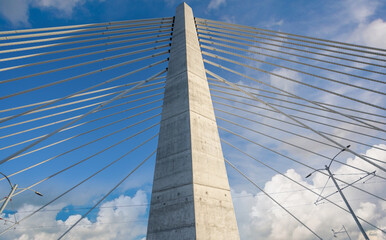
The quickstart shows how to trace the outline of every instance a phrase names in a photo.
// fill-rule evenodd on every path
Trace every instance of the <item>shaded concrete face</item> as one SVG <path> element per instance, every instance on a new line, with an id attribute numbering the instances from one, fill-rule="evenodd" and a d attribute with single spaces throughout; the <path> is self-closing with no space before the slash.
<path id="1" fill-rule="evenodd" d="M 168 74 L 166 84 L 156 163 L 151 201 L 147 238 L 160 240 L 171 239 L 239 239 L 238 231 L 221 147 L 211 99 L 191 8 L 184 3 L 177 8 L 170 57 Z"/>

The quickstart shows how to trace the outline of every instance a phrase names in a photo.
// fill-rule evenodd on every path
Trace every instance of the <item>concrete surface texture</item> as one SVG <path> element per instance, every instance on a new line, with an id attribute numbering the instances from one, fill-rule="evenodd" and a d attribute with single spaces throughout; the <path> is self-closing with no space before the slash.
<path id="1" fill-rule="evenodd" d="M 147 239 L 167 240 L 174 239 L 239 239 L 238 229 L 234 212 L 226 170 L 207 80 L 196 30 L 192 9 L 184 3 L 177 7 L 165 91 L 153 186 L 147 235 Z"/>

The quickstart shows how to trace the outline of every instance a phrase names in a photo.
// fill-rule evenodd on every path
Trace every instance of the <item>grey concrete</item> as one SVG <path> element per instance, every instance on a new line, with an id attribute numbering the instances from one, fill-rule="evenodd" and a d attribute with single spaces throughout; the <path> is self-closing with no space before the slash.
<path id="1" fill-rule="evenodd" d="M 167 240 L 174 239 L 239 239 L 239 235 L 230 192 L 228 180 L 210 94 L 198 40 L 192 11 L 190 7 L 184 3 L 177 7 L 175 21 L 165 93 L 153 186 L 147 235 L 147 239 Z"/>

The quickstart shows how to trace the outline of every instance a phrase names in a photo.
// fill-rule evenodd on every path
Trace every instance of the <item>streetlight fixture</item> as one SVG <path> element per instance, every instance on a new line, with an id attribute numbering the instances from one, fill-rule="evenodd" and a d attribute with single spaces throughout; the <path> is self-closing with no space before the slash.
<path id="1" fill-rule="evenodd" d="M 328 166 L 326 165 L 325 164 L 325 169 L 328 173 L 333 182 L 341 196 L 347 207 L 355 221 L 357 225 L 365 239 L 365 240 L 369 240 L 368 236 L 367 235 L 359 221 L 351 207 L 340 188 L 335 179 L 333 175 L 330 170 L 330 167 L 335 158 L 341 153 L 350 147 L 350 145 L 348 145 L 348 146 L 344 148 L 332 158 Z M 308 177 L 317 170 L 315 170 L 315 171 L 306 176 L 306 178 Z"/>
<path id="2" fill-rule="evenodd" d="M 348 145 L 335 155 L 331 160 L 328 166 L 329 167 L 330 167 L 335 158 L 340 154 L 350 147 L 350 145 Z M 304 178 L 307 178 L 311 176 L 311 175 L 317 171 L 324 170 L 326 169 L 317 169 L 315 170 L 309 174 Z"/>
<path id="3" fill-rule="evenodd" d="M 9 202 L 15 192 L 18 187 L 18 184 L 13 185 L 8 177 L 4 174 L 0 172 L 0 174 L 6 178 L 9 183 L 11 187 L 11 191 L 10 192 L 3 203 L 0 209 L 0 213 L 1 215 L 3 211 Z M 36 194 L 40 196 L 42 196 L 44 195 L 39 192 L 29 188 L 21 188 L 19 189 L 24 189 L 32 191 Z"/>
<path id="4" fill-rule="evenodd" d="M 30 188 L 18 188 L 21 189 L 29 190 L 40 196 L 43 196 L 43 194 L 37 191 Z"/>
<path id="5" fill-rule="evenodd" d="M 318 171 L 325 170 L 323 169 L 317 169 L 315 170 L 309 174 L 304 178 L 306 178 L 310 177 L 312 174 Z"/>
<path id="6" fill-rule="evenodd" d="M 333 157 L 330 162 L 328 166 L 328 168 L 329 168 L 336 157 L 343 152 L 348 149 L 351 145 L 348 145 L 344 148 Z"/>

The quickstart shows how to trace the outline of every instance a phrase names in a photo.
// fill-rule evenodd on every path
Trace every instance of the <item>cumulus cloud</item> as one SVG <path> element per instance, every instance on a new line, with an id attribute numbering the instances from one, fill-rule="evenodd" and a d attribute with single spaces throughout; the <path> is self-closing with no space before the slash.
<path id="1" fill-rule="evenodd" d="M 17 26 L 22 25 L 28 25 L 28 23 L 29 11 L 28 13 L 29 3 L 25 0 L 3 0 L 1 1 L 0 2 L 0 15 L 7 20 L 13 25 Z"/>
<path id="2" fill-rule="evenodd" d="M 83 239 L 103 240 L 110 239 L 136 239 L 146 234 L 146 228 L 147 222 L 145 218 L 147 207 L 147 197 L 145 192 L 139 190 L 133 197 L 122 195 L 101 205 L 97 214 L 95 221 L 85 218 L 74 228 L 68 234 L 68 239 L 80 240 Z M 2 239 L 36 239 L 43 240 L 56 239 L 82 216 L 78 214 L 70 215 L 66 220 L 56 220 L 58 212 L 57 209 L 63 208 L 63 205 L 56 205 L 20 223 L 15 229 L 5 233 Z M 17 210 L 16 216 L 18 221 L 39 207 L 26 204 Z M 15 215 L 10 215 L 5 218 L 3 213 L 2 217 L 7 220 L 13 221 Z"/>
<path id="3" fill-rule="evenodd" d="M 176 0 L 164 0 L 165 3 L 169 6 L 173 6 L 177 4 L 179 2 Z"/>
<path id="4" fill-rule="evenodd" d="M 294 82 L 272 75 L 270 75 L 270 83 L 274 86 L 291 93 L 296 94 L 296 89 L 298 85 Z M 283 68 L 279 68 L 272 71 L 271 72 L 275 74 L 283 76 L 288 78 L 295 79 L 301 82 L 301 78 L 299 74 L 293 71 L 288 70 Z"/>
<path id="5" fill-rule="evenodd" d="M 84 4 L 85 0 L 68 0 L 64 1 L 60 0 L 33 0 L 32 2 L 32 6 L 42 9 L 47 10 L 56 10 L 60 12 L 67 17 L 71 16 L 75 7 Z"/>
<path id="6" fill-rule="evenodd" d="M 342 18 L 346 18 L 342 21 L 345 27 L 348 24 L 354 24 L 355 26 L 350 32 L 344 31 L 343 30 L 339 37 L 342 40 L 375 47 L 386 48 L 386 23 L 383 19 L 379 18 L 374 18 L 377 8 L 381 3 L 378 1 L 371 1 L 360 0 L 356 1 L 344 1 L 343 6 L 343 11 Z"/>
<path id="7" fill-rule="evenodd" d="M 18 26 L 22 25 L 27 26 L 29 25 L 29 10 L 32 8 L 36 8 L 45 11 L 54 12 L 56 17 L 68 18 L 72 16 L 75 9 L 80 7 L 85 4 L 85 2 L 90 0 L 34 0 L 0 0 L 0 15 L 9 22 L 13 25 Z M 103 1 L 105 0 L 98 0 Z"/>
<path id="8" fill-rule="evenodd" d="M 267 192 L 296 216 L 314 231 L 324 239 L 332 239 L 332 234 L 331 229 L 339 230 L 344 224 L 352 239 L 361 239 L 360 233 L 351 215 L 339 209 L 326 201 L 322 201 L 315 205 L 317 195 L 305 190 L 295 183 L 290 181 L 281 175 L 274 175 L 272 179 L 265 184 L 264 189 Z M 252 197 L 247 191 L 238 191 L 233 194 L 236 213 L 242 239 L 255 239 L 257 235 L 261 239 L 295 239 L 299 240 L 306 239 L 314 239 L 313 234 L 295 220 L 267 197 L 260 192 Z M 381 213 L 385 208 L 384 202 L 356 190 L 346 188 L 344 192 L 356 214 L 381 228 L 386 228 L 385 216 Z M 319 193 L 327 180 L 327 177 L 318 173 L 314 174 L 310 181 L 307 182 L 299 173 L 292 169 L 286 171 L 285 175 Z M 358 179 L 360 175 L 341 175 L 349 173 L 360 173 L 357 171 L 353 170 L 346 166 L 342 166 L 337 168 L 335 166 L 333 171 L 336 176 L 348 182 L 352 182 Z M 373 180 L 359 186 L 374 194 L 384 197 L 384 190 L 386 186 L 384 182 L 374 181 L 374 177 Z M 373 171 L 374 167 L 360 159 L 356 157 L 347 159 L 347 163 L 368 171 Z M 386 153 L 377 149 L 373 148 L 366 152 L 367 156 L 375 157 L 383 161 L 386 161 Z M 381 239 L 382 234 L 379 230 L 375 230 L 363 222 L 363 226 L 372 239 Z M 322 195 L 325 196 L 336 191 L 336 189 L 330 180 Z M 346 209 L 339 195 L 335 194 L 329 198 L 331 200 Z M 379 145 L 378 147 L 386 148 L 386 145 Z"/>
<path id="9" fill-rule="evenodd" d="M 350 41 L 355 42 L 366 45 L 383 48 L 386 48 L 386 22 L 382 19 L 377 19 L 368 23 L 363 23 L 359 25 L 349 37 L 348 37 Z"/>
<path id="10" fill-rule="evenodd" d="M 211 0 L 208 5 L 208 10 L 214 10 L 218 9 L 221 5 L 225 5 L 226 4 L 226 0 Z"/>
<path id="11" fill-rule="evenodd" d="M 346 0 L 342 2 L 344 7 L 342 11 L 345 11 L 349 21 L 362 22 L 366 21 L 368 18 L 374 14 L 379 4 L 379 1 L 355 0 L 357 1 Z"/>

